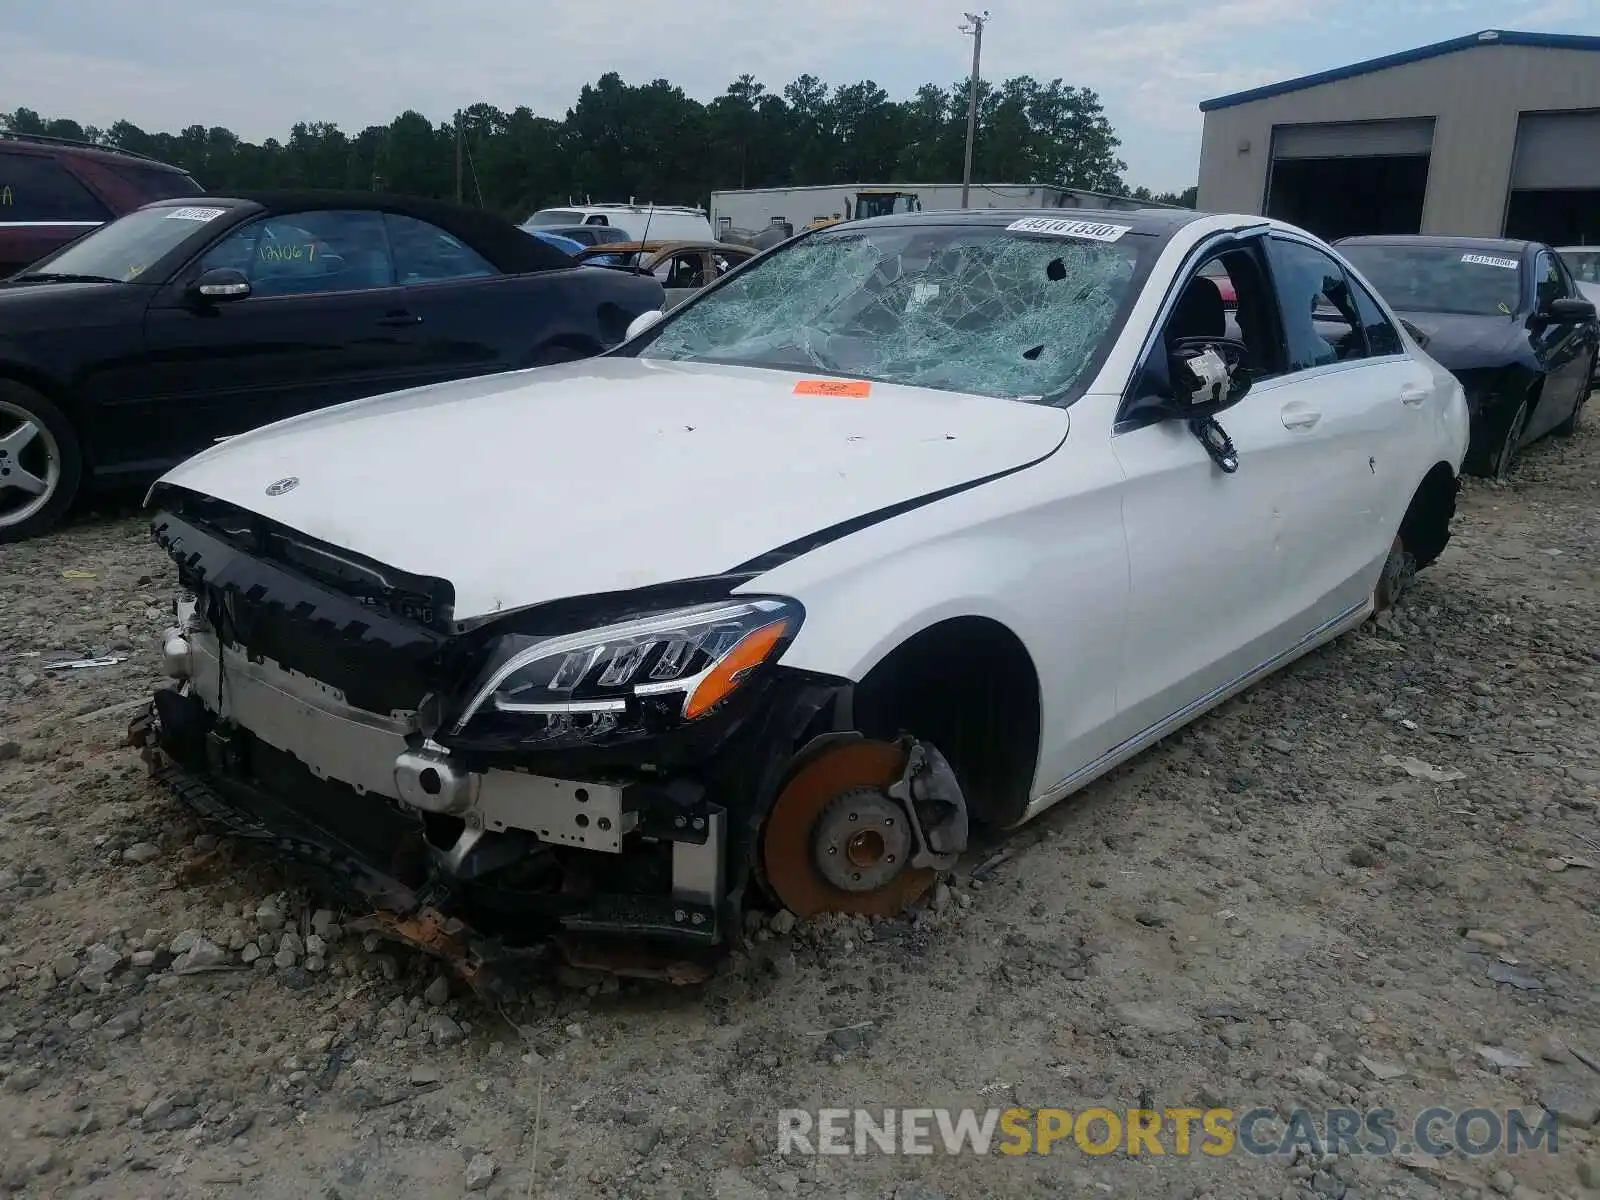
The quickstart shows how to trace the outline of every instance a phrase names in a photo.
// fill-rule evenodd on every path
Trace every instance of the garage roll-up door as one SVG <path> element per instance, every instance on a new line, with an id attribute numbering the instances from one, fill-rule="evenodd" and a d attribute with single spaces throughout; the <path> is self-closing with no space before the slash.
<path id="1" fill-rule="evenodd" d="M 1433 132 L 1433 118 L 1336 123 L 1277 125 L 1273 132 L 1272 155 L 1275 160 L 1291 159 L 1422 155 L 1430 155 Z"/>
<path id="2" fill-rule="evenodd" d="M 1522 115 L 1519 121 L 1512 187 L 1518 190 L 1600 189 L 1600 111 Z"/>

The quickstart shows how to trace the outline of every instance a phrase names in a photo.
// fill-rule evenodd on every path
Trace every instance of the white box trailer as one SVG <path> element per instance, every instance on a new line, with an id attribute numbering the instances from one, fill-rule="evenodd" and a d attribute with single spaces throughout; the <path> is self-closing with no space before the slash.
<path id="1" fill-rule="evenodd" d="M 844 219 L 859 192 L 898 190 L 916 195 L 923 211 L 960 209 L 961 205 L 961 183 L 845 184 L 720 191 L 711 193 L 710 219 L 719 237 L 726 228 L 756 233 L 774 222 L 787 222 L 797 234 L 814 220 Z M 1123 209 L 1149 207 L 1151 203 L 1091 191 L 1038 184 L 974 183 L 970 189 L 968 208 Z"/>

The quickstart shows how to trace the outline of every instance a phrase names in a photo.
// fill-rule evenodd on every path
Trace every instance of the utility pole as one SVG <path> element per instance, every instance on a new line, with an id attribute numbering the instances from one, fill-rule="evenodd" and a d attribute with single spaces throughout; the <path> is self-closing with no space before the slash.
<path id="1" fill-rule="evenodd" d="M 986 9 L 981 15 L 964 13 L 968 23 L 960 27 L 961 32 L 973 35 L 974 44 L 969 96 L 969 106 L 963 174 L 961 204 L 962 209 L 968 208 L 976 131 L 982 35 L 985 25 L 989 19 L 989 13 Z"/>
<path id="2" fill-rule="evenodd" d="M 463 199 L 463 143 L 462 114 L 461 110 L 457 110 L 455 117 L 455 169 L 456 173 L 455 194 L 456 203 L 460 204 Z"/>

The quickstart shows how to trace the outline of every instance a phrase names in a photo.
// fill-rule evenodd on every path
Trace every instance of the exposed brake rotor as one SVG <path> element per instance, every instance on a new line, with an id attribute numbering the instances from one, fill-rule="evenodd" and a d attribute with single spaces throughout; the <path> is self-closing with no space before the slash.
<path id="1" fill-rule="evenodd" d="M 900 912 L 934 885 L 936 870 L 910 867 L 912 835 L 905 810 L 885 792 L 900 779 L 907 765 L 906 749 L 891 743 L 863 740 L 839 744 L 802 766 L 781 791 L 768 818 L 761 842 L 762 864 L 767 883 L 787 909 L 803 919 L 826 911 L 867 916 L 891 916 Z"/>

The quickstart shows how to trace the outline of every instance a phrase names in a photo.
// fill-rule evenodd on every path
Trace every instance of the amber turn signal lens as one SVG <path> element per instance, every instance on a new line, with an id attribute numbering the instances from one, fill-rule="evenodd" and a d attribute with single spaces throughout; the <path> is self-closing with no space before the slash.
<path id="1" fill-rule="evenodd" d="M 768 659 L 790 626 L 788 620 L 780 620 L 750 631 L 706 675 L 684 701 L 684 718 L 693 719 L 704 714 L 734 691 L 745 674 Z"/>

